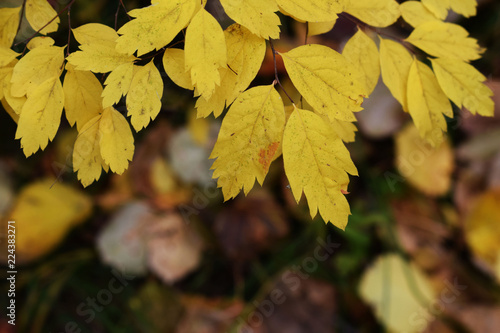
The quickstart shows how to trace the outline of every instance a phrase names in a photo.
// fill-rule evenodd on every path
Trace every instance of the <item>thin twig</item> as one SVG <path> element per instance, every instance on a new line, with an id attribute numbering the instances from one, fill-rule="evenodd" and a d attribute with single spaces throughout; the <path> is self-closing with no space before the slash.
<path id="1" fill-rule="evenodd" d="M 119 0 L 120 3 L 123 8 L 124 9 L 127 16 L 130 22 L 131 19 L 132 21 L 132 19 L 128 13 L 128 12 L 122 0 Z"/>
<path id="2" fill-rule="evenodd" d="M 271 39 L 269 39 L 269 41 L 272 51 L 274 64 L 275 74 L 275 80 L 292 103 L 293 104 L 295 104 L 291 97 L 290 96 L 284 88 L 281 83 L 278 76 L 278 72 L 276 58 L 276 53 L 277 53 L 274 47 L 273 43 Z"/>
<path id="3" fill-rule="evenodd" d="M 70 15 L 71 10 L 71 6 L 69 6 L 68 9 L 68 14 L 67 12 L 68 18 L 68 39 L 67 43 L 66 56 L 69 56 L 69 49 L 71 38 L 71 13 Z"/>
<path id="4" fill-rule="evenodd" d="M 77 0 L 70 0 L 72 1 L 61 10 L 48 22 L 42 27 L 39 29 L 27 39 L 24 40 L 13 45 L 16 46 L 20 44 L 29 42 L 32 39 L 42 30 L 55 20 L 59 15 L 69 8 L 71 7 L 71 5 Z"/>

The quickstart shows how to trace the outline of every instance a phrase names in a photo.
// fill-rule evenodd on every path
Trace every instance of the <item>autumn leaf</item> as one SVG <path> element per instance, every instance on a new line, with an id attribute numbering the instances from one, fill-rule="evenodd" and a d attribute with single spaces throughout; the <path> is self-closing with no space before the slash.
<path id="1" fill-rule="evenodd" d="M 185 54 L 185 70 L 191 72 L 191 81 L 196 88 L 199 94 L 208 99 L 212 96 L 216 85 L 220 86 L 220 74 L 218 70 L 221 67 L 226 67 L 227 59 L 227 53 L 223 30 L 219 24 L 212 15 L 203 8 L 194 16 L 186 31 Z"/>
<path id="2" fill-rule="evenodd" d="M 40 149 L 44 150 L 47 145 L 49 140 L 53 140 L 58 130 L 64 104 L 64 94 L 62 86 L 58 76 L 48 79 L 37 87 L 28 97 L 21 111 L 15 138 L 21 140 L 21 146 L 26 156 L 28 157 Z"/>
<path id="3" fill-rule="evenodd" d="M 99 145 L 101 152 L 101 156 L 104 161 L 110 168 L 114 172 L 118 174 L 122 174 L 128 166 L 129 161 L 131 161 L 134 153 L 134 139 L 129 125 L 124 116 L 112 107 L 104 109 L 98 125 L 100 136 Z"/>
<path id="4" fill-rule="evenodd" d="M 340 139 L 332 132 L 330 125 L 320 117 L 312 112 L 295 108 L 286 125 L 283 137 L 283 153 L 285 172 L 296 201 L 300 201 L 303 191 L 307 199 L 312 218 L 319 212 L 325 222 L 330 222 L 341 229 L 345 229 L 350 212 L 349 205 L 342 191 L 346 191 L 349 181 L 348 173 L 357 176 L 357 171 L 350 158 L 349 153 Z"/>
<path id="5" fill-rule="evenodd" d="M 456 24 L 437 21 L 430 21 L 417 26 L 406 40 L 430 55 L 438 57 L 456 58 L 467 62 L 473 60 L 479 59 L 484 50 L 478 44 L 476 39 L 469 37 L 468 31 Z"/>
<path id="6" fill-rule="evenodd" d="M 404 20 L 413 27 L 416 27 L 424 23 L 432 21 L 438 21 L 439 19 L 434 13 L 430 11 L 419 1 L 406 1 L 400 5 L 401 14 Z"/>
<path id="7" fill-rule="evenodd" d="M 323 0 L 319 1 L 309 0 L 276 0 L 279 7 L 297 19 L 310 22 L 321 22 L 334 21 L 338 18 L 337 14 L 343 11 L 343 5 L 341 0 Z"/>
<path id="8" fill-rule="evenodd" d="M 20 14 L 21 6 L 17 7 L 11 8 L 0 8 L 0 46 L 10 47 L 12 44 L 16 36 L 20 18 Z"/>
<path id="9" fill-rule="evenodd" d="M 453 118 L 453 112 L 451 104 L 445 94 L 442 90 L 432 70 L 425 64 L 415 59 L 410 69 L 408 80 L 408 110 L 412 118 L 422 137 L 426 139 L 432 146 L 437 146 L 442 142 L 443 136 L 443 132 L 446 132 L 447 128 L 446 120 L 443 115 Z"/>
<path id="10" fill-rule="evenodd" d="M 385 39 L 380 37 L 380 54 L 381 72 L 383 81 L 392 94 L 400 103 L 405 111 L 408 111 L 407 98 L 407 89 L 409 72 L 413 61 L 412 57 L 406 48 L 400 44 L 391 40 Z"/>
<path id="11" fill-rule="evenodd" d="M 318 113 L 334 118 L 345 121 L 354 121 L 355 118 L 352 112 L 362 110 L 361 104 L 366 93 L 364 83 L 358 80 L 361 76 L 358 69 L 344 57 L 337 52 L 325 46 L 310 44 L 311 45 L 300 46 L 285 53 L 281 53 L 287 71 L 293 83 L 301 94 L 314 109 Z"/>
<path id="12" fill-rule="evenodd" d="M 344 10 L 355 17 L 372 26 L 379 27 L 386 27 L 395 23 L 400 16 L 399 4 L 394 0 L 341 0 L 344 4 Z"/>
<path id="13" fill-rule="evenodd" d="M 285 124 L 284 106 L 279 95 L 273 85 L 254 87 L 241 94 L 232 105 L 223 121 L 217 141 L 210 157 L 216 159 L 211 168 L 215 170 L 212 178 L 218 178 L 218 186 L 222 188 L 225 200 L 233 198 L 243 189 L 246 195 L 254 185 L 255 179 L 262 184 L 278 147 L 280 143 Z"/>
<path id="14" fill-rule="evenodd" d="M 134 72 L 138 67 L 131 62 L 127 62 L 119 65 L 109 74 L 104 83 L 105 85 L 104 89 L 102 92 L 102 107 L 106 108 L 113 105 L 118 103 L 120 101 L 121 97 L 127 95 L 131 85 L 134 74 Z"/>
<path id="15" fill-rule="evenodd" d="M 196 107 L 199 117 L 206 117 L 212 113 L 217 117 L 223 112 L 225 106 L 229 106 L 250 84 L 257 74 L 261 66 L 265 55 L 266 45 L 264 39 L 253 34 L 246 28 L 238 24 L 233 24 L 224 31 L 227 51 L 228 68 L 219 68 L 221 80 L 220 86 L 216 86 L 214 93 L 208 101 L 203 96 L 199 97 L 196 103 Z"/>
<path id="16" fill-rule="evenodd" d="M 459 107 L 465 107 L 474 114 L 477 113 L 484 116 L 493 116 L 494 112 L 494 103 L 491 97 L 494 93 L 482 82 L 486 81 L 486 77 L 477 70 L 473 66 L 459 60 L 447 58 L 430 59 L 436 76 L 441 87 L 448 97 Z"/>
<path id="17" fill-rule="evenodd" d="M 150 120 L 154 120 L 158 114 L 161 108 L 161 99 L 163 95 L 163 82 L 160 73 L 152 61 L 146 65 L 138 68 L 134 75 L 127 95 L 126 102 L 128 113 L 131 117 L 131 122 L 135 130 L 138 131 L 145 127 L 149 124 Z"/>
<path id="18" fill-rule="evenodd" d="M 52 7 L 47 0 L 26 0 L 25 7 L 25 12 L 26 18 L 30 24 L 34 31 L 39 31 L 39 29 L 41 34 L 45 34 L 57 31 L 60 21 L 56 11 Z"/>
<path id="19" fill-rule="evenodd" d="M 128 14 L 135 19 L 127 23 L 117 31 L 121 36 L 118 38 L 116 48 L 119 52 L 130 55 L 137 51 L 137 55 L 141 56 L 151 51 L 160 49 L 172 41 L 175 36 L 186 26 L 191 18 L 196 6 L 196 0 L 159 0 L 144 8 L 131 10 Z"/>
<path id="20" fill-rule="evenodd" d="M 102 112 L 101 94 L 103 90 L 101 84 L 94 74 L 88 71 L 80 71 L 75 69 L 69 62 L 66 66 L 66 74 L 64 79 L 63 88 L 65 99 L 65 103 L 64 105 L 66 117 L 70 125 L 74 126 L 75 122 L 78 130 L 81 131 L 82 127 L 91 119 L 98 115 Z"/>
<path id="21" fill-rule="evenodd" d="M 259 0 L 220 0 L 221 3 L 228 16 L 236 22 L 245 27 L 258 36 L 266 39 L 271 38 L 275 39 L 279 38 L 280 28 L 279 29 L 280 21 L 279 17 L 275 14 L 279 9 L 275 1 Z"/>
<path id="22" fill-rule="evenodd" d="M 175 48 L 169 48 L 165 50 L 164 55 L 162 59 L 163 65 L 166 73 L 173 82 L 177 85 L 185 89 L 194 90 L 194 87 L 192 83 L 190 73 L 185 71 L 185 57 L 184 50 Z"/>

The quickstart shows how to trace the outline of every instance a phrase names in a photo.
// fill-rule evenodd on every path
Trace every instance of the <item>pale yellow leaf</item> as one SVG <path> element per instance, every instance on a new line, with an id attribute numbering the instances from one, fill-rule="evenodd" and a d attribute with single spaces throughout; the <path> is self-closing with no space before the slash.
<path id="1" fill-rule="evenodd" d="M 308 22 L 308 35 L 309 37 L 326 33 L 333 29 L 334 26 L 336 22 L 336 20 L 331 20 L 333 21 L 323 22 Z"/>
<path id="2" fill-rule="evenodd" d="M 211 14 L 203 8 L 194 16 L 186 31 L 185 50 L 185 61 L 186 71 L 190 71 L 191 75 L 191 81 L 198 91 L 205 99 L 209 99 L 213 94 L 216 85 L 220 85 L 220 74 L 218 70 L 221 67 L 226 67 L 227 59 L 227 55 L 226 44 L 224 38 L 224 33 L 220 25 Z"/>
<path id="3" fill-rule="evenodd" d="M 251 88 L 239 96 L 229 110 L 222 123 L 218 138 L 211 155 L 211 159 L 217 158 L 210 169 L 214 169 L 213 178 L 218 179 L 218 187 L 222 188 L 225 200 L 234 198 L 243 188 L 245 195 L 249 193 L 256 180 L 262 184 L 282 138 L 285 122 L 284 106 L 279 95 L 273 85 Z"/>
<path id="4" fill-rule="evenodd" d="M 50 38 L 52 37 L 43 36 L 39 36 L 30 40 L 26 46 L 29 50 L 33 50 L 35 48 L 45 46 L 53 46 L 55 43 L 54 39 Z"/>
<path id="5" fill-rule="evenodd" d="M 432 56 L 454 58 L 465 61 L 469 61 L 479 59 L 484 51 L 478 44 L 476 39 L 469 37 L 469 33 L 462 27 L 456 24 L 437 21 L 430 21 L 417 26 L 411 34 L 406 40 Z"/>
<path id="6" fill-rule="evenodd" d="M 362 299 L 372 307 L 376 316 L 387 328 L 389 332 L 420 333 L 424 331 L 427 325 L 427 316 L 423 317 L 418 317 L 422 313 L 427 314 L 427 309 L 432 309 L 435 304 L 441 304 L 436 300 L 437 296 L 432 287 L 431 283 L 421 270 L 416 266 L 403 260 L 400 255 L 394 254 L 387 254 L 378 258 L 371 267 L 366 270 L 361 279 L 359 287 L 359 292 Z M 418 295 L 415 294 L 418 289 Z"/>
<path id="7" fill-rule="evenodd" d="M 297 202 L 300 200 L 303 191 L 307 199 L 312 218 L 319 212 L 325 222 L 329 222 L 341 229 L 345 229 L 350 213 L 349 205 L 342 191 L 346 191 L 349 181 L 348 173 L 357 176 L 357 171 L 351 159 L 348 151 L 340 139 L 332 130 L 331 126 L 318 115 L 312 112 L 295 108 L 286 125 L 283 137 L 283 153 L 285 172 L 290 184 L 291 189 Z"/>
<path id="8" fill-rule="evenodd" d="M 224 31 L 226 43 L 228 64 L 230 68 L 220 68 L 221 85 L 216 88 L 214 93 L 208 101 L 202 96 L 197 100 L 196 105 L 199 117 L 207 117 L 212 111 L 217 118 L 223 111 L 225 106 L 229 106 L 250 84 L 257 74 L 262 64 L 265 54 L 266 44 L 264 39 L 253 34 L 246 28 L 238 24 L 233 24 Z"/>
<path id="9" fill-rule="evenodd" d="M 160 49 L 172 41 L 175 37 L 187 24 L 191 18 L 195 9 L 197 0 L 161 0 L 147 7 L 130 11 L 129 15 L 135 18 L 120 28 L 117 32 L 121 35 L 118 40 L 116 48 L 121 52 L 128 54 L 132 54 L 137 50 L 138 57 L 151 51 Z"/>
<path id="10" fill-rule="evenodd" d="M 459 107 L 465 107 L 474 114 L 477 113 L 484 116 L 494 116 L 494 103 L 491 97 L 494 93 L 483 83 L 487 78 L 471 65 L 456 59 L 444 58 L 437 59 L 431 59 L 434 71 L 441 87 L 448 97 Z"/>
<path id="11" fill-rule="evenodd" d="M 476 16 L 477 12 L 477 0 L 450 0 L 450 6 L 453 11 L 466 17 Z"/>
<path id="12" fill-rule="evenodd" d="M 21 140 L 21 146 L 24 152 L 27 157 L 31 155 L 40 149 L 44 150 L 47 145 L 49 140 L 52 141 L 58 130 L 64 104 L 64 92 L 58 76 L 47 80 L 38 86 L 29 96 L 23 106 L 20 116 L 15 138 Z"/>
<path id="13" fill-rule="evenodd" d="M 407 49 L 399 43 L 386 39 L 380 38 L 380 53 L 381 71 L 383 82 L 387 86 L 391 93 L 400 103 L 405 111 L 408 111 L 407 100 L 407 88 L 409 71 L 413 60 L 411 55 Z"/>
<path id="14" fill-rule="evenodd" d="M 4 68 L 8 70 L 7 71 L 3 80 L 3 86 L 2 88 L 3 96 L 7 102 L 17 115 L 21 113 L 23 106 L 26 101 L 26 96 L 16 97 L 11 95 L 12 88 L 12 84 L 11 82 L 13 67 L 9 68 Z"/>
<path id="15" fill-rule="evenodd" d="M 194 90 L 194 87 L 192 83 L 191 78 L 190 72 L 186 71 L 184 50 L 180 49 L 173 48 L 169 48 L 165 50 L 163 58 L 163 64 L 165 71 L 169 77 L 174 83 L 183 88 L 190 90 Z"/>
<path id="16" fill-rule="evenodd" d="M 16 234 L 16 263 L 20 264 L 29 262 L 46 254 L 60 243 L 71 228 L 85 221 L 92 211 L 92 200 L 86 194 L 56 180 L 51 178 L 45 178 L 22 187 L 8 219 L 15 221 L 16 230 L 25 230 Z"/>
<path id="17" fill-rule="evenodd" d="M 280 18 L 274 13 L 280 11 L 275 1 L 263 0 L 220 0 L 221 3 L 228 16 L 236 22 L 249 29 L 253 33 L 260 37 L 267 39 L 269 38 L 278 39 L 280 32 Z"/>
<path id="18" fill-rule="evenodd" d="M 76 70 L 82 70 L 91 71 L 95 73 L 106 73 L 112 71 L 122 64 L 132 63 L 138 59 L 133 56 L 120 53 L 114 48 L 116 43 L 106 42 L 100 43 L 84 44 L 80 45 L 80 51 L 72 52 L 67 58 L 68 62 L 75 66 Z"/>
<path id="19" fill-rule="evenodd" d="M 4 95 L 4 80 L 6 80 L 6 78 L 9 74 L 9 78 L 8 80 L 5 84 L 8 84 L 9 94 L 10 92 L 10 80 L 12 76 L 12 72 L 14 67 L 17 63 L 18 61 L 17 59 L 13 59 L 11 62 L 1 67 L 0 68 L 0 99 L 3 99 Z"/>
<path id="20" fill-rule="evenodd" d="M 9 47 L 11 46 L 14 40 L 17 33 L 20 17 L 20 11 L 22 6 L 12 8 L 0 8 L 0 46 L 4 46 Z"/>
<path id="21" fill-rule="evenodd" d="M 366 87 L 366 95 L 370 95 L 376 86 L 380 76 L 380 59 L 378 49 L 374 41 L 361 30 L 358 31 L 346 44 L 343 50 L 342 55 L 350 61 L 355 67 L 359 68 L 363 75 L 361 78 Z"/>
<path id="22" fill-rule="evenodd" d="M 77 176 L 84 187 L 86 187 L 100 178 L 101 173 L 103 166 L 106 167 L 105 163 L 101 156 L 100 145 L 101 138 L 100 127 L 101 115 L 97 115 L 84 124 L 75 142 L 73 152 L 73 171 L 78 172 Z"/>
<path id="23" fill-rule="evenodd" d="M 34 91 L 36 87 L 50 78 L 59 77 L 61 72 L 62 72 L 64 59 L 64 47 L 50 46 L 42 46 L 34 49 L 21 58 L 14 68 L 12 79 L 11 78 L 12 86 L 11 92 L 13 96 L 18 97 L 26 95 L 29 97 L 30 93 Z"/>
<path id="24" fill-rule="evenodd" d="M 128 115 L 131 116 L 131 123 L 137 132 L 144 128 L 149 124 L 150 120 L 154 120 L 158 114 L 161 108 L 161 99 L 163 95 L 163 82 L 160 73 L 152 61 L 145 66 L 138 68 L 133 77 L 126 99 L 126 104 L 128 111 Z"/>
<path id="25" fill-rule="evenodd" d="M 132 80 L 134 73 L 134 67 L 136 67 L 132 62 L 128 62 L 122 64 L 117 67 L 109 74 L 104 83 L 105 87 L 102 93 L 102 105 L 104 109 L 115 104 L 119 102 L 122 96 L 124 96 L 128 93 Z"/>
<path id="26" fill-rule="evenodd" d="M 343 121 L 336 119 L 328 119 L 328 120 L 334 131 L 341 140 L 347 143 L 350 142 L 354 142 L 357 130 L 355 123 Z"/>
<path id="27" fill-rule="evenodd" d="M 411 185 L 427 195 L 432 196 L 440 196 L 444 195 L 449 191 L 451 184 L 451 178 L 454 168 L 454 162 L 453 151 L 447 137 L 438 147 L 433 147 L 423 139 L 421 138 L 418 129 L 411 123 L 397 134 L 395 140 L 396 166 L 400 174 L 407 179 Z"/>
<path id="28" fill-rule="evenodd" d="M 20 54 L 14 51 L 9 48 L 4 46 L 0 46 L 0 68 L 7 66 L 10 63 L 20 55 Z"/>
<path id="29" fill-rule="evenodd" d="M 88 71 L 81 71 L 75 70 L 74 66 L 68 63 L 66 66 L 66 72 L 63 85 L 63 89 L 65 97 L 65 102 L 64 104 L 66 117 L 70 125 L 72 126 L 76 123 L 78 131 L 81 132 L 82 127 L 91 119 L 98 115 L 102 112 L 101 96 L 103 89 L 99 81 L 94 74 Z"/>
<path id="30" fill-rule="evenodd" d="M 14 110 L 7 102 L 5 99 L 1 99 L 0 102 L 2 105 L 2 106 L 4 109 L 14 121 L 17 124 L 19 120 L 19 116 Z"/>
<path id="31" fill-rule="evenodd" d="M 408 1 L 401 4 L 400 8 L 402 16 L 407 23 L 414 27 L 416 27 L 426 22 L 439 20 L 435 14 L 430 11 L 419 1 Z"/>
<path id="32" fill-rule="evenodd" d="M 338 16 L 336 15 L 344 10 L 340 0 L 276 0 L 277 4 L 285 11 L 297 19 L 310 22 L 319 22 L 334 21 Z"/>
<path id="33" fill-rule="evenodd" d="M 59 24 L 60 20 L 57 16 L 57 13 L 49 3 L 47 0 L 26 0 L 25 7 L 25 16 L 32 28 L 36 31 L 40 30 L 40 34 L 46 34 L 52 32 L 57 31 Z"/>
<path id="34" fill-rule="evenodd" d="M 371 26 L 380 27 L 386 27 L 391 25 L 397 21 L 401 14 L 398 3 L 394 0 L 342 0 L 344 3 L 344 11 L 350 14 Z"/>
<path id="35" fill-rule="evenodd" d="M 101 151 L 101 155 L 104 161 L 112 171 L 118 174 L 122 174 L 128 167 L 129 161 L 132 160 L 134 152 L 134 139 L 129 125 L 125 117 L 112 107 L 104 109 L 99 123 L 100 139 L 99 146 Z"/>
<path id="36" fill-rule="evenodd" d="M 407 94 L 408 100 L 408 110 L 412 118 L 422 137 L 433 146 L 437 146 L 442 142 L 443 134 L 447 129 L 447 124 L 444 116 L 453 117 L 453 112 L 451 104 L 444 92 L 442 90 L 432 70 L 425 64 L 415 59 L 410 69 L 408 80 L 408 90 Z"/>
<path id="37" fill-rule="evenodd" d="M 450 2 L 456 1 L 458 0 L 421 0 L 423 5 L 437 17 L 442 20 L 446 19 L 448 15 L 448 10 L 450 6 Z"/>
<path id="38" fill-rule="evenodd" d="M 119 37 L 116 31 L 112 28 L 108 26 L 102 24 L 96 23 L 89 23 L 72 29 L 73 34 L 78 43 L 83 44 L 107 44 L 111 43 L 114 44 Z"/>
<path id="39" fill-rule="evenodd" d="M 280 53 L 290 78 L 297 89 L 315 111 L 328 117 L 346 121 L 355 121 L 354 112 L 362 110 L 361 104 L 366 93 L 365 83 L 359 80 L 361 74 L 355 66 L 339 53 L 326 46 L 309 44 L 295 48 L 286 53 Z"/>

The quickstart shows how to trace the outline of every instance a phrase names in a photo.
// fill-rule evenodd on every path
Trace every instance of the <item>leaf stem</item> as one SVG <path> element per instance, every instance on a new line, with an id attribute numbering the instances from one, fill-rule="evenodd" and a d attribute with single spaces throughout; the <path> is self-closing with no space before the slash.
<path id="1" fill-rule="evenodd" d="M 274 67 L 275 71 L 275 80 L 281 88 L 287 97 L 288 97 L 292 104 L 295 104 L 291 97 L 290 96 L 284 88 L 281 83 L 278 76 L 277 64 L 276 59 L 276 55 L 277 53 L 274 47 L 274 45 L 271 38 L 270 37 L 269 41 L 271 48 L 273 56 Z"/>

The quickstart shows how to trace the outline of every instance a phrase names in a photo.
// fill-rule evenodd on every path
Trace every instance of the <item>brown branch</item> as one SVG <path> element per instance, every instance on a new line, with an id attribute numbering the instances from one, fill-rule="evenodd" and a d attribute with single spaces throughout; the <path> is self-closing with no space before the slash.
<path id="1" fill-rule="evenodd" d="M 269 41 L 272 51 L 274 64 L 275 74 L 275 80 L 281 88 L 285 94 L 293 104 L 295 104 L 291 97 L 290 96 L 284 88 L 281 83 L 278 76 L 277 64 L 276 59 L 276 55 L 277 53 L 275 49 L 271 38 Z"/>

